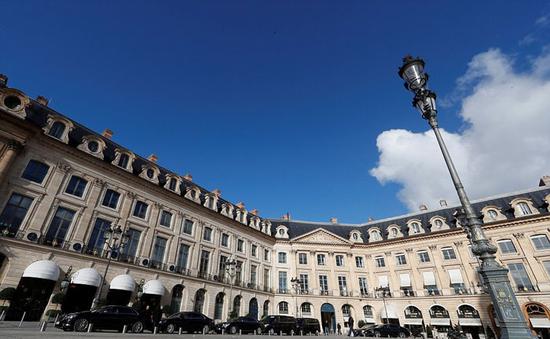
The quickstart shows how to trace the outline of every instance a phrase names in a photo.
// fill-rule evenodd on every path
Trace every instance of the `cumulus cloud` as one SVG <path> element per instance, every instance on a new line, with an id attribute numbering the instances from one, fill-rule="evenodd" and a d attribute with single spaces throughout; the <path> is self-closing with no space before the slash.
<path id="1" fill-rule="evenodd" d="M 453 133 L 441 131 L 471 199 L 535 186 L 541 176 L 550 172 L 550 52 L 546 50 L 532 61 L 528 71 L 519 72 L 514 69 L 513 59 L 496 48 L 474 56 L 469 64 L 467 72 L 456 81 L 463 94 L 465 87 L 469 89 L 468 94 L 460 98 L 460 115 L 466 127 L 459 132 Z M 419 205 L 424 203 L 433 208 L 438 207 L 440 198 L 455 203 L 457 198 L 432 131 L 416 133 L 400 129 L 384 131 L 378 137 L 379 163 L 369 172 L 381 183 L 393 182 L 402 185 L 398 198 L 411 210 L 417 210 Z"/>

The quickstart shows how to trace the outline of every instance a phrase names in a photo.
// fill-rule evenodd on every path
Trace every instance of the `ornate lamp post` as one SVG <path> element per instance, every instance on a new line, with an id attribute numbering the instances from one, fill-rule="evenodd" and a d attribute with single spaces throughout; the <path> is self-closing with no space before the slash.
<path id="1" fill-rule="evenodd" d="M 383 300 L 384 308 L 385 313 L 386 317 L 382 319 L 383 323 L 388 323 L 389 315 L 388 316 L 387 306 L 385 298 L 388 296 L 390 296 L 390 291 L 389 287 L 385 286 L 387 287 L 379 287 L 375 288 L 375 291 L 378 297 L 380 294 Z"/>
<path id="2" fill-rule="evenodd" d="M 91 309 L 95 309 L 98 306 L 104 283 L 105 285 L 106 278 L 112 259 L 113 252 L 117 252 L 119 255 L 120 250 L 124 248 L 129 239 L 129 237 L 126 230 L 123 232 L 119 224 L 115 228 L 111 227 L 104 232 L 104 243 L 107 248 L 107 253 L 108 261 L 103 274 L 102 279 L 98 292 L 93 300 Z"/>
<path id="3" fill-rule="evenodd" d="M 301 290 L 302 280 L 301 280 L 297 277 L 291 279 L 291 283 L 293 288 L 295 292 L 295 307 L 296 311 L 295 316 L 298 317 L 298 310 L 299 312 L 298 303 L 298 294 L 300 294 Z"/>
<path id="4" fill-rule="evenodd" d="M 234 312 L 234 302 L 232 299 L 232 292 L 233 288 L 234 280 L 236 276 L 238 267 L 237 266 L 237 261 L 233 258 L 232 258 L 225 261 L 225 272 L 228 277 L 229 277 L 230 290 L 229 303 L 230 307 Z"/>
<path id="5" fill-rule="evenodd" d="M 440 132 L 437 119 L 436 100 L 436 94 L 427 88 L 428 75 L 424 71 L 425 62 L 421 59 L 407 56 L 403 60 L 403 64 L 399 69 L 398 75 L 405 81 L 405 87 L 414 94 L 413 104 L 420 112 L 423 118 L 427 120 L 434 132 L 462 206 L 464 217 L 464 229 L 472 245 L 472 251 L 481 261 L 479 272 L 490 295 L 500 324 L 501 338 L 507 339 L 534 338 L 521 311 L 508 278 L 508 270 L 502 266 L 496 261 L 495 256 L 497 249 L 487 238 L 484 233 L 481 222 L 474 211 L 447 149 Z"/>

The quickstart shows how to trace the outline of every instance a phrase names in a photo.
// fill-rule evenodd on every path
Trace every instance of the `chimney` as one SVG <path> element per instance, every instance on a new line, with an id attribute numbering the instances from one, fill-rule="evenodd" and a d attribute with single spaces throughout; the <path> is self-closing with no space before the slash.
<path id="1" fill-rule="evenodd" d="M 419 210 L 422 211 L 427 211 L 428 209 L 426 205 L 425 204 L 421 204 L 419 207 Z"/>
<path id="2" fill-rule="evenodd" d="M 236 205 L 238 208 L 243 209 L 245 206 L 246 205 L 242 202 L 238 202 Z"/>
<path id="3" fill-rule="evenodd" d="M 147 159 L 152 162 L 157 163 L 158 158 L 155 154 L 151 154 Z"/>
<path id="4" fill-rule="evenodd" d="M 0 88 L 6 88 L 8 83 L 8 77 L 6 75 L 2 74 L 0 74 Z"/>
<path id="5" fill-rule="evenodd" d="M 184 175 L 183 178 L 188 181 L 192 181 L 193 179 L 192 175 L 189 173 L 188 173 Z"/>
<path id="6" fill-rule="evenodd" d="M 374 218 L 370 216 L 368 218 L 368 222 L 374 221 Z"/>
<path id="7" fill-rule="evenodd" d="M 113 131 L 107 128 L 102 132 L 102 136 L 108 139 L 112 139 L 113 133 L 114 135 Z"/>
<path id="8" fill-rule="evenodd" d="M 249 212 L 249 213 L 255 216 L 257 216 L 259 213 L 260 212 L 256 209 L 254 209 Z"/>
<path id="9" fill-rule="evenodd" d="M 282 216 L 282 219 L 286 221 L 289 221 L 291 218 L 291 216 L 289 212 L 288 212 Z"/>
<path id="10" fill-rule="evenodd" d="M 441 207 L 446 207 L 448 206 L 446 200 L 443 199 L 439 201 Z"/>
<path id="11" fill-rule="evenodd" d="M 540 186 L 550 186 L 550 176 L 548 175 L 543 176 L 540 180 L 539 185 Z"/>
<path id="12" fill-rule="evenodd" d="M 332 217 L 331 219 L 330 217 L 330 221 L 332 224 L 336 224 L 338 223 L 338 219 L 336 217 Z"/>
<path id="13" fill-rule="evenodd" d="M 221 190 L 217 189 L 215 189 L 211 192 L 218 197 L 222 196 L 221 195 Z"/>
<path id="14" fill-rule="evenodd" d="M 36 100 L 39 103 L 44 106 L 48 106 L 49 102 L 49 100 L 43 96 L 38 96 Z"/>

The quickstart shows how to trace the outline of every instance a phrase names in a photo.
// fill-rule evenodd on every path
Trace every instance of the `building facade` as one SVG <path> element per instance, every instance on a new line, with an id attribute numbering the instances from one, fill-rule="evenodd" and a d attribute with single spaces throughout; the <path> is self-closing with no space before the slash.
<path id="1" fill-rule="evenodd" d="M 440 208 L 356 225 L 339 224 L 335 219 L 327 223 L 293 221 L 288 215 L 280 219 L 265 219 L 243 204 L 226 201 L 219 190 L 208 190 L 194 183 L 190 175 L 179 175 L 160 166 L 155 155 L 143 158 L 113 141 L 111 130 L 96 133 L 52 109 L 43 97 L 32 99 L 20 90 L 9 88 L 7 78 L 0 75 L 0 289 L 15 287 L 15 295 L 3 316 L 12 319 L 40 320 L 46 310 L 58 307 L 52 300 L 62 292 L 61 309 L 66 312 L 89 309 L 97 296 L 109 303 L 158 308 L 162 306 L 169 312 L 192 310 L 201 312 L 218 321 L 237 315 L 263 316 L 269 314 L 285 314 L 317 318 L 328 330 L 335 330 L 338 323 L 346 330 L 350 316 L 365 323 L 387 322 L 445 333 L 451 324 L 460 324 L 475 339 L 498 332 L 498 324 L 476 270 L 478 262 L 471 252 L 455 206 L 449 206 L 442 200 Z M 498 258 L 508 269 L 521 306 L 533 330 L 547 338 L 550 325 L 550 242 L 547 237 L 550 227 L 550 178 L 544 177 L 537 188 L 480 200 L 473 205 L 483 219 L 485 232 L 499 247 Z"/>

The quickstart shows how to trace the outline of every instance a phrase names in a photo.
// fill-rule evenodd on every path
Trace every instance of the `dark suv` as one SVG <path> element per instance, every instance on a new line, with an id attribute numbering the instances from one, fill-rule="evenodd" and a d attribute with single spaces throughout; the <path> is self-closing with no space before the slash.
<path id="1" fill-rule="evenodd" d="M 171 334 L 177 331 L 180 329 L 184 332 L 192 333 L 196 332 L 200 332 L 207 333 L 213 329 L 214 325 L 213 320 L 200 313 L 196 312 L 180 312 L 171 315 L 167 318 L 160 321 L 159 326 L 160 331 Z"/>
<path id="2" fill-rule="evenodd" d="M 319 334 L 321 330 L 320 324 L 318 320 L 319 319 L 311 318 L 296 318 L 296 328 L 295 333 L 298 334 L 304 334 L 302 335 L 311 334 Z"/>
<path id="3" fill-rule="evenodd" d="M 294 317 L 290 316 L 273 315 L 269 315 L 260 320 L 264 327 L 264 333 L 278 334 L 280 333 L 289 334 L 293 333 L 296 329 L 296 320 Z"/>
<path id="4" fill-rule="evenodd" d="M 61 316 L 55 324 L 55 327 L 60 328 L 66 331 L 71 330 L 82 332 L 86 331 L 91 323 L 93 330 L 105 329 L 122 331 L 126 324 L 128 331 L 135 333 L 141 333 L 144 328 L 151 326 L 150 321 L 146 319 L 133 308 L 125 306 L 105 306 L 92 311 L 85 311 L 65 314 Z"/>
<path id="5" fill-rule="evenodd" d="M 398 337 L 403 338 L 411 336 L 409 329 L 393 324 L 384 324 L 382 325 L 378 325 L 370 328 L 364 331 L 364 336 L 387 337 Z"/>

